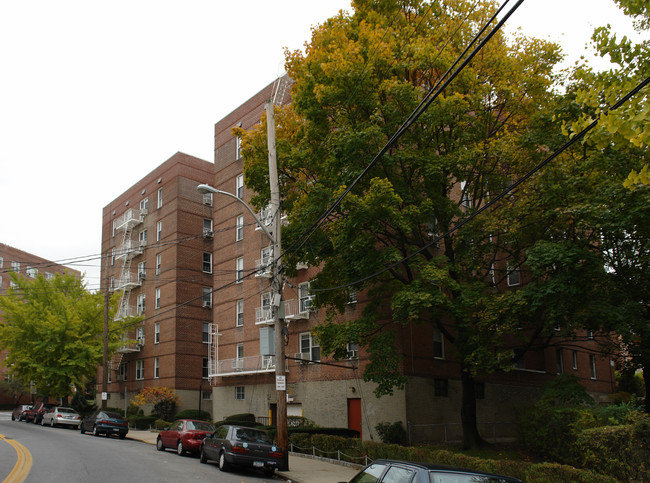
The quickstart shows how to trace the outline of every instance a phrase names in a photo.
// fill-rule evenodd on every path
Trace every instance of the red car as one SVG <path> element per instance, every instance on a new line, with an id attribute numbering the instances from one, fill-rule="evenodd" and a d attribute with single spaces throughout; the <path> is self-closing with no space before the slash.
<path id="1" fill-rule="evenodd" d="M 157 449 L 162 452 L 167 448 L 175 448 L 179 456 L 188 453 L 199 453 L 202 440 L 209 434 L 215 431 L 215 427 L 210 423 L 205 421 L 184 419 L 181 419 L 174 422 L 171 426 L 160 432 L 157 438 Z"/>

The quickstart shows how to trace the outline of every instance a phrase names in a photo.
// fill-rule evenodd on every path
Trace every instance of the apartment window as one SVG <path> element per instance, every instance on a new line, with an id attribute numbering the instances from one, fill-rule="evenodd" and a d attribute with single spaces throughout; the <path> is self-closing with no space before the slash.
<path id="1" fill-rule="evenodd" d="M 113 266 L 115 263 L 115 256 L 116 251 L 115 248 L 112 248 L 111 251 L 111 265 Z"/>
<path id="2" fill-rule="evenodd" d="M 242 155 L 241 154 L 241 138 L 238 136 L 235 137 L 236 143 L 236 160 L 237 160 L 241 159 Z"/>
<path id="3" fill-rule="evenodd" d="M 212 288 L 210 287 L 203 287 L 202 303 L 203 307 L 207 308 L 211 308 L 212 306 Z"/>
<path id="4" fill-rule="evenodd" d="M 145 294 L 139 294 L 137 297 L 137 305 L 136 307 L 138 316 L 139 315 L 141 315 L 145 313 L 146 305 L 146 298 Z"/>
<path id="5" fill-rule="evenodd" d="M 160 188 L 157 193 L 157 208 L 161 208 L 163 203 L 163 190 L 164 189 Z"/>
<path id="6" fill-rule="evenodd" d="M 155 357 L 154 360 L 154 378 L 157 379 L 159 378 L 159 357 Z"/>
<path id="7" fill-rule="evenodd" d="M 54 277 L 54 275 L 53 274 L 49 272 L 45 272 L 45 279 L 48 280 L 48 281 L 53 279 Z"/>
<path id="8" fill-rule="evenodd" d="M 594 334 L 593 330 L 588 330 L 587 333 L 587 337 L 588 339 L 593 340 L 594 338 Z"/>
<path id="9" fill-rule="evenodd" d="M 590 376 L 592 380 L 595 380 L 597 376 L 596 371 L 596 356 L 592 354 L 589 355 L 590 369 Z"/>
<path id="10" fill-rule="evenodd" d="M 26 273 L 28 277 L 32 278 L 36 278 L 38 271 L 37 269 L 30 266 L 27 266 L 26 269 Z"/>
<path id="11" fill-rule="evenodd" d="M 117 220 L 113 220 L 112 225 L 112 237 L 115 237 L 116 234 Z"/>
<path id="12" fill-rule="evenodd" d="M 348 304 L 353 305 L 357 303 L 357 294 L 356 290 L 350 290 L 348 294 Z"/>
<path id="13" fill-rule="evenodd" d="M 461 198 L 460 202 L 461 206 L 465 207 L 466 208 L 471 208 L 472 206 L 472 201 L 470 197 L 470 192 L 468 184 L 466 181 L 461 181 L 460 184 L 461 194 Z"/>
<path id="14" fill-rule="evenodd" d="M 161 296 L 161 290 L 160 288 L 156 288 L 155 291 L 155 308 L 158 309 L 160 308 Z"/>
<path id="15" fill-rule="evenodd" d="M 312 305 L 312 297 L 310 293 L 310 282 L 303 282 L 298 285 L 299 308 L 299 312 L 303 313 L 309 311 Z"/>
<path id="16" fill-rule="evenodd" d="M 245 398 L 245 387 L 243 386 L 236 386 L 235 389 L 235 399 L 238 400 L 244 400 Z"/>
<path id="17" fill-rule="evenodd" d="M 240 241 L 243 240 L 244 230 L 244 220 L 243 215 L 239 215 L 236 219 L 236 241 Z"/>
<path id="18" fill-rule="evenodd" d="M 107 373 L 107 382 L 110 384 L 112 381 L 112 371 L 109 369 Z M 9 379 L 7 375 L 5 375 L 5 381 L 9 381 Z"/>
<path id="19" fill-rule="evenodd" d="M 140 201 L 140 211 L 141 215 L 146 215 L 148 212 L 148 198 L 146 198 Z"/>
<path id="20" fill-rule="evenodd" d="M 444 359 L 445 355 L 444 354 L 444 336 L 439 328 L 433 328 L 433 352 L 434 358 L 439 359 Z"/>
<path id="21" fill-rule="evenodd" d="M 241 175 L 237 176 L 236 181 L 236 196 L 241 199 L 243 199 L 244 181 L 244 177 L 242 173 Z"/>
<path id="22" fill-rule="evenodd" d="M 203 256 L 202 269 L 204 273 L 212 273 L 212 253 L 207 252 L 203 252 Z"/>
<path id="23" fill-rule="evenodd" d="M 577 371 L 578 369 L 578 353 L 577 351 L 573 351 L 572 354 L 573 366 L 573 370 Z"/>
<path id="24" fill-rule="evenodd" d="M 158 322 L 156 322 L 154 326 L 154 343 L 157 344 L 160 342 L 160 323 Z"/>
<path id="25" fill-rule="evenodd" d="M 127 381 L 128 367 L 127 363 L 123 363 L 119 365 L 119 378 L 124 381 Z"/>
<path id="26" fill-rule="evenodd" d="M 0 257 L 0 268 L 3 268 L 4 260 L 3 262 L 3 257 Z"/>
<path id="27" fill-rule="evenodd" d="M 136 328 L 136 340 L 137 340 L 139 344 L 144 344 L 145 338 L 145 336 L 144 327 L 141 326 Z"/>
<path id="28" fill-rule="evenodd" d="M 236 349 L 236 359 L 238 362 L 238 367 L 240 363 L 241 364 L 242 363 L 238 361 L 243 361 L 244 357 L 244 344 L 242 343 L 238 343 Z"/>
<path id="29" fill-rule="evenodd" d="M 156 275 L 160 275 L 161 274 L 162 256 L 161 254 L 157 254 L 156 259 Z"/>
<path id="30" fill-rule="evenodd" d="M 208 238 L 213 236 L 213 221 L 212 219 L 204 218 L 203 221 L 203 236 Z"/>
<path id="31" fill-rule="evenodd" d="M 239 283 L 243 282 L 243 257 L 241 257 L 236 259 L 236 282 Z"/>
<path id="32" fill-rule="evenodd" d="M 140 359 L 136 361 L 136 380 L 143 380 L 144 378 L 144 360 Z"/>
<path id="33" fill-rule="evenodd" d="M 437 397 L 448 397 L 448 379 L 440 379 L 436 378 L 435 380 L 434 378 L 434 395 Z"/>
<path id="34" fill-rule="evenodd" d="M 208 206 L 212 206 L 213 204 L 213 193 L 207 192 L 209 193 L 203 193 L 203 204 Z"/>
<path id="35" fill-rule="evenodd" d="M 348 343 L 346 348 L 347 350 L 347 358 L 350 359 L 358 359 L 359 349 L 359 345 L 354 343 Z"/>
<path id="36" fill-rule="evenodd" d="M 139 262 L 138 265 L 138 281 L 140 282 L 146 278 L 146 262 Z"/>
<path id="37" fill-rule="evenodd" d="M 208 358 L 203 358 L 202 361 L 202 378 L 204 379 L 208 379 L 209 377 L 209 362 Z"/>
<path id="38" fill-rule="evenodd" d="M 520 284 L 520 274 L 519 269 L 514 262 L 510 261 L 507 264 L 507 282 L 508 286 L 515 286 Z"/>
<path id="39" fill-rule="evenodd" d="M 563 361 L 563 354 L 562 349 L 557 349 L 556 352 L 556 366 L 557 374 L 561 374 L 564 372 Z"/>
<path id="40" fill-rule="evenodd" d="M 210 390 L 206 391 L 202 391 L 202 399 L 205 400 L 211 400 L 212 398 L 212 391 Z"/>
<path id="41" fill-rule="evenodd" d="M 300 334 L 300 352 L 304 355 L 308 355 L 310 361 L 320 361 L 320 346 L 316 344 L 312 337 L 311 333 L 307 332 Z"/>
<path id="42" fill-rule="evenodd" d="M 496 286 L 495 267 L 494 263 L 493 265 L 492 263 L 489 270 L 489 282 L 492 287 Z"/>
<path id="43" fill-rule="evenodd" d="M 146 246 L 147 244 L 147 230 L 141 230 L 143 231 L 139 232 L 139 247 L 142 248 Z"/>
<path id="44" fill-rule="evenodd" d="M 244 324 L 244 301 L 245 300 L 241 299 L 236 301 L 236 326 L 241 328 Z"/>
<path id="45" fill-rule="evenodd" d="M 162 221 L 158 221 L 157 224 L 156 235 L 156 239 L 157 241 L 161 241 L 162 239 Z"/>
<path id="46" fill-rule="evenodd" d="M 11 264 L 11 271 L 15 272 L 19 272 L 20 270 L 20 263 L 15 261 L 12 261 Z"/>
<path id="47" fill-rule="evenodd" d="M 208 322 L 203 322 L 202 325 L 202 342 L 206 344 L 210 342 L 210 323 Z"/>

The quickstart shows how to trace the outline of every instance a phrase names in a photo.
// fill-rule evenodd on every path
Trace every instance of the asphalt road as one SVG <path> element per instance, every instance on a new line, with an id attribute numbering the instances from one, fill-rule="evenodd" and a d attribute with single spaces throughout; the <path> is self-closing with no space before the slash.
<path id="1" fill-rule="evenodd" d="M 23 462 L 31 455 L 32 465 L 25 479 L 26 483 L 64 482 L 68 483 L 137 482 L 211 482 L 230 483 L 279 482 L 283 479 L 270 479 L 255 471 L 237 470 L 230 472 L 221 472 L 215 463 L 201 464 L 196 456 L 180 456 L 170 451 L 158 452 L 155 446 L 138 441 L 120 440 L 115 436 L 108 438 L 103 436 L 81 435 L 79 431 L 71 429 L 44 427 L 30 423 L 12 421 L 3 414 L 0 418 L 0 458 L 0 481 L 4 482 L 13 469 L 16 476 L 19 460 L 19 447 L 27 448 L 27 458 L 23 457 Z"/>

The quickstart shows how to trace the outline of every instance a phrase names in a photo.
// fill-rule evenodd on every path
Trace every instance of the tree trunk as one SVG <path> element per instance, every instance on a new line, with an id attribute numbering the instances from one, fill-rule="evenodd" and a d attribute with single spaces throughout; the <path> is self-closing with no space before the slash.
<path id="1" fill-rule="evenodd" d="M 483 446 L 487 443 L 482 439 L 478 431 L 477 422 L 475 387 L 475 381 L 472 375 L 465 370 L 461 369 L 462 396 L 461 415 L 463 438 L 462 444 L 464 449 L 468 449 Z"/>

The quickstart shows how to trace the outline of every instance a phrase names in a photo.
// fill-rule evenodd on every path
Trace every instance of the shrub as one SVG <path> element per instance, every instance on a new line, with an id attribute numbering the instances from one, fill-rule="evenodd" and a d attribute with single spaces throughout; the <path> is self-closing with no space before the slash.
<path id="1" fill-rule="evenodd" d="M 587 423 L 587 414 L 576 408 L 558 408 L 545 404 L 539 403 L 531 408 L 522 412 L 518 417 L 518 425 L 519 439 L 529 451 L 554 461 L 566 462 L 572 445 L 575 440 L 574 428 L 578 427 L 583 428 Z"/>
<path id="2" fill-rule="evenodd" d="M 141 430 L 146 430 L 151 428 L 154 424 L 157 419 L 155 416 L 130 416 L 129 419 L 129 423 L 133 428 Z"/>
<path id="3" fill-rule="evenodd" d="M 226 417 L 224 420 L 226 424 L 237 424 L 241 423 L 256 424 L 256 418 L 254 414 L 250 413 L 243 413 L 241 414 L 237 414 Z"/>
<path id="4" fill-rule="evenodd" d="M 206 421 L 211 421 L 211 416 L 209 412 L 201 410 L 189 409 L 185 409 L 175 414 L 172 420 L 185 419 L 194 419 Z"/>
<path id="5" fill-rule="evenodd" d="M 84 416 L 89 415 L 94 412 L 97 408 L 93 401 L 89 401 L 81 391 L 77 391 L 72 398 L 70 405 L 81 415 Z"/>
<path id="6" fill-rule="evenodd" d="M 154 429 L 159 430 L 163 430 L 170 426 L 172 424 L 169 422 L 165 421 L 161 419 L 158 419 L 154 421 L 153 425 Z"/>
<path id="7" fill-rule="evenodd" d="M 407 439 L 407 435 L 401 421 L 398 421 L 393 423 L 383 422 L 379 423 L 374 427 L 383 443 L 394 444 L 405 444 Z"/>

